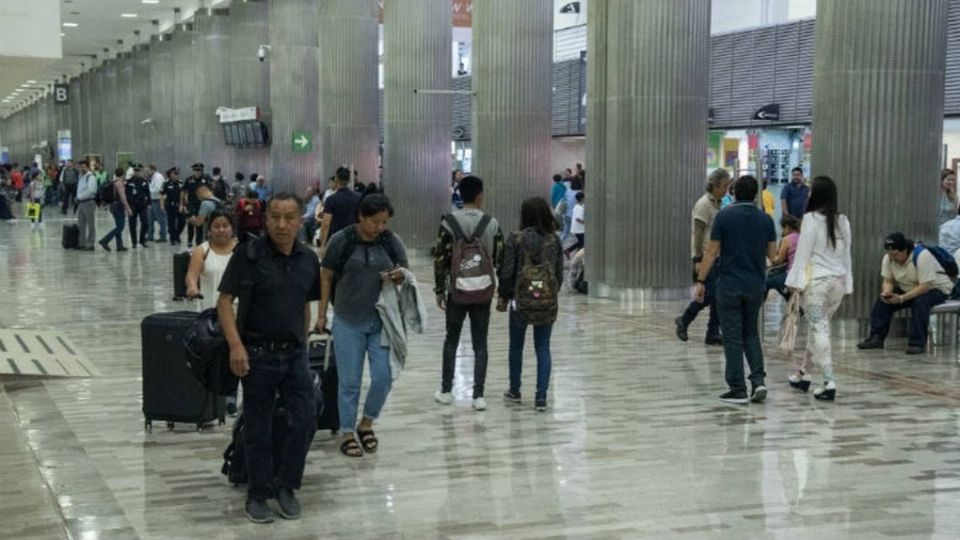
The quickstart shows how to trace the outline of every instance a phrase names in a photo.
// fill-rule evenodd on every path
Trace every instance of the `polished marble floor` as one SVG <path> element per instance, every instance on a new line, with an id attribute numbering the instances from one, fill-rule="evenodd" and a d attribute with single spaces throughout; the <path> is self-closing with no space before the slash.
<path id="1" fill-rule="evenodd" d="M 228 428 L 144 432 L 141 412 L 139 321 L 149 313 L 183 308 L 170 300 L 171 247 L 120 253 L 63 251 L 59 246 L 60 216 L 54 216 L 42 232 L 31 232 L 28 222 L 0 223 L 0 328 L 40 328 L 66 334 L 96 369 L 96 377 L 62 378 L 0 377 L 0 538 L 33 539 L 359 538 L 462 539 L 651 538 L 811 539 L 816 538 L 960 538 L 960 367 L 957 350 L 943 347 L 922 358 L 906 357 L 895 340 L 886 352 L 861 353 L 852 348 L 855 336 L 835 340 L 839 401 L 822 404 L 781 384 L 792 369 L 788 359 L 772 350 L 778 306 L 769 306 L 767 339 L 770 398 L 764 405 L 731 406 L 714 399 L 724 389 L 721 352 L 697 342 L 678 343 L 671 324 L 684 302 L 612 301 L 565 295 L 553 338 L 554 368 L 548 412 L 536 414 L 530 402 L 510 408 L 498 399 L 506 383 L 506 320 L 495 314 L 491 326 L 488 411 L 477 414 L 468 405 L 472 373 L 469 345 L 463 346 L 453 406 L 436 406 L 431 397 L 439 385 L 442 320 L 434 307 L 427 333 L 413 340 L 407 369 L 394 388 L 378 430 L 382 448 L 376 455 L 354 460 L 341 456 L 333 442 L 319 436 L 310 454 L 303 493 L 304 519 L 265 526 L 249 524 L 242 515 L 243 493 L 229 486 L 219 472 Z M 415 265 L 426 292 L 433 278 L 424 260 Z M 534 362 L 527 359 L 524 390 L 533 387 Z M 702 335 L 703 321 L 697 321 L 690 336 Z M 100 215 L 99 232 L 107 229 L 106 215 Z"/>

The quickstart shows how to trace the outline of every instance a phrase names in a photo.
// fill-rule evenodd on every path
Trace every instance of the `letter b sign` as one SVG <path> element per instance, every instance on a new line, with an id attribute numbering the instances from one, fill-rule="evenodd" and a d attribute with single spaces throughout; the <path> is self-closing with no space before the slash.
<path id="1" fill-rule="evenodd" d="M 69 89 L 68 85 L 64 84 L 55 84 L 54 87 L 54 100 L 56 104 L 69 104 Z"/>

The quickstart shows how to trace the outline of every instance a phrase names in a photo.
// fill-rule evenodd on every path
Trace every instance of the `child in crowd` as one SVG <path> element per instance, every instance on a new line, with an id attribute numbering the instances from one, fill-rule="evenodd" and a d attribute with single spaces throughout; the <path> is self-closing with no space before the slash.
<path id="1" fill-rule="evenodd" d="M 793 265 L 794 258 L 796 253 L 800 234 L 800 221 L 792 216 L 784 216 L 781 220 L 782 237 L 777 256 L 771 263 L 771 268 L 768 274 L 767 283 L 767 294 L 771 290 L 775 290 L 785 299 L 789 299 L 789 294 L 785 285 L 786 278 Z"/>
<path id="2" fill-rule="evenodd" d="M 42 210 L 44 202 L 45 191 L 43 174 L 38 172 L 27 187 L 28 202 L 32 205 L 30 217 L 32 230 L 38 230 L 42 225 Z"/>
<path id="3" fill-rule="evenodd" d="M 585 193 L 581 191 L 576 194 L 576 202 L 572 216 L 570 231 L 577 239 L 576 243 L 564 252 L 567 257 L 585 247 Z"/>

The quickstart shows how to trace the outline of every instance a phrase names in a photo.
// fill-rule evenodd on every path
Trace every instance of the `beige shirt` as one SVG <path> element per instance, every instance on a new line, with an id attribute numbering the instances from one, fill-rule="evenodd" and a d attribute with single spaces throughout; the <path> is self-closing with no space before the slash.
<path id="1" fill-rule="evenodd" d="M 895 286 L 907 293 L 913 290 L 921 283 L 930 283 L 932 288 L 939 289 L 948 295 L 952 292 L 953 284 L 933 255 L 924 249 L 918 257 L 916 266 L 913 262 L 913 256 L 912 252 L 904 265 L 895 264 L 886 254 L 883 258 L 881 276 L 885 279 L 894 280 Z"/>
<path id="2" fill-rule="evenodd" d="M 709 242 L 710 233 L 714 219 L 720 210 L 720 199 L 715 199 L 709 191 L 703 195 L 695 204 L 693 208 L 692 215 L 691 254 L 692 258 L 699 257 L 703 255 Z"/>

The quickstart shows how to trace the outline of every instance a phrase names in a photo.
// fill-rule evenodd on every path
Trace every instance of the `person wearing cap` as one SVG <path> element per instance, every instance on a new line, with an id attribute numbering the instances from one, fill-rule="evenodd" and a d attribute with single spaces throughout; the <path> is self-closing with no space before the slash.
<path id="1" fill-rule="evenodd" d="M 178 245 L 181 243 L 180 236 L 184 226 L 184 216 L 180 211 L 180 205 L 182 186 L 179 176 L 180 172 L 178 167 L 174 167 L 166 171 L 167 179 L 163 186 L 161 193 L 167 220 L 167 228 L 171 245 Z"/>
<path id="2" fill-rule="evenodd" d="M 194 225 L 190 220 L 199 213 L 200 201 L 197 192 L 198 186 L 203 185 L 212 186 L 212 180 L 203 173 L 204 167 L 203 163 L 194 163 L 191 167 L 191 175 L 184 181 L 181 196 L 180 212 L 185 215 L 187 223 L 187 247 L 192 248 L 195 241 L 197 245 L 203 242 L 203 230 L 201 226 Z"/>
<path id="3" fill-rule="evenodd" d="M 149 229 L 149 211 L 151 206 L 150 183 L 144 178 L 142 165 L 138 163 L 130 163 L 134 174 L 126 181 L 125 194 L 129 207 L 132 212 L 129 216 L 129 226 L 132 248 L 136 250 L 138 243 L 146 249 Z"/>
<path id="4" fill-rule="evenodd" d="M 883 279 L 880 294 L 872 309 L 870 319 L 870 337 L 856 346 L 862 350 L 883 349 L 893 315 L 902 309 L 910 308 L 911 313 L 907 354 L 921 354 L 925 352 L 930 314 L 934 307 L 945 302 L 953 287 L 951 280 L 933 254 L 906 237 L 901 233 L 897 232 L 888 236 L 884 242 L 885 255 L 882 262 L 881 275 Z"/>

